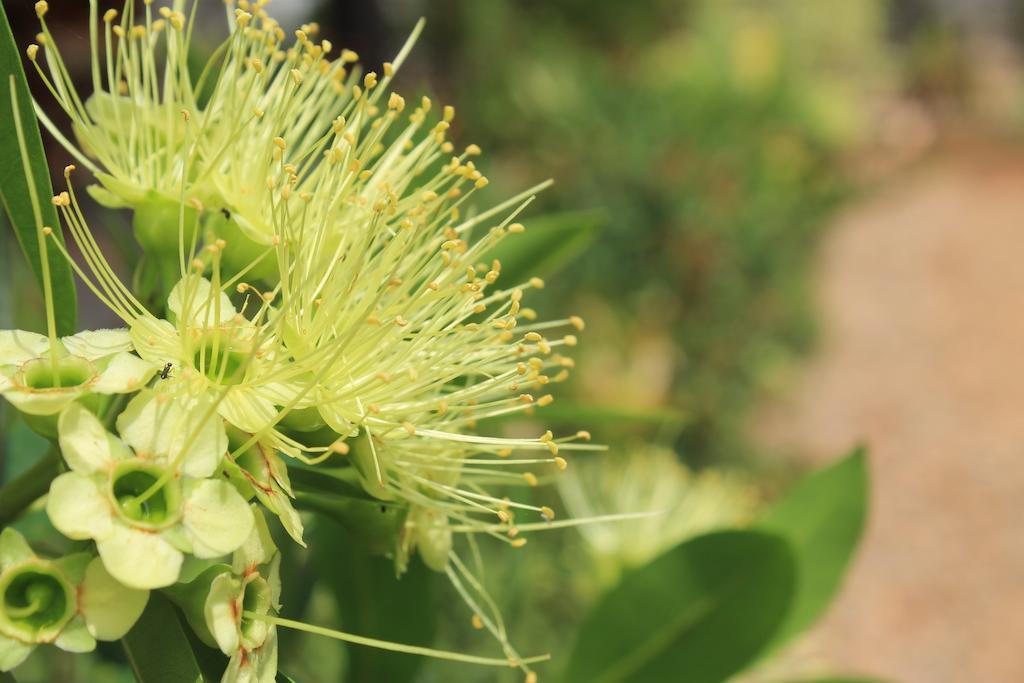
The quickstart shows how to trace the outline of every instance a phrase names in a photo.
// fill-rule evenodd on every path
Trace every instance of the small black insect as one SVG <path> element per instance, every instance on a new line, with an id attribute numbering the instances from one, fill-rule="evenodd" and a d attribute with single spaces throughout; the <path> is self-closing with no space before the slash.
<path id="1" fill-rule="evenodd" d="M 225 218 L 230 220 L 231 216 L 231 212 L 226 208 L 221 208 L 221 211 Z"/>
<path id="2" fill-rule="evenodd" d="M 163 368 L 160 373 L 160 379 L 166 380 L 168 377 L 174 363 L 168 362 Z"/>

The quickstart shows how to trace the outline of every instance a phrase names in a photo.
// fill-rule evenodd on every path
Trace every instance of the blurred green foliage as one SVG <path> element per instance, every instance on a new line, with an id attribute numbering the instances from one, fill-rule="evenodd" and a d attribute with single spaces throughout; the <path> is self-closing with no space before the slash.
<path id="1" fill-rule="evenodd" d="M 519 189 L 550 174 L 557 184 L 538 201 L 545 210 L 601 208 L 608 220 L 594 246 L 550 284 L 563 294 L 571 293 L 592 326 L 583 344 L 615 345 L 627 360 L 644 335 L 666 337 L 664 393 L 615 397 L 622 384 L 575 381 L 577 394 L 605 403 L 640 402 L 647 407 L 669 404 L 689 416 L 677 444 L 684 456 L 699 465 L 748 453 L 741 426 L 767 368 L 809 348 L 814 335 L 808 272 L 817 239 L 830 213 L 853 190 L 842 165 L 842 155 L 864 128 L 863 89 L 880 74 L 883 22 L 882 3 L 720 2 L 448 2 L 432 21 L 426 39 L 437 64 L 441 90 L 449 90 L 459 113 L 460 139 L 482 143 L 492 176 L 504 190 Z M 584 375 L 618 370 L 585 362 L 579 364 Z M 549 295 L 547 305 L 565 312 L 566 298 Z"/>

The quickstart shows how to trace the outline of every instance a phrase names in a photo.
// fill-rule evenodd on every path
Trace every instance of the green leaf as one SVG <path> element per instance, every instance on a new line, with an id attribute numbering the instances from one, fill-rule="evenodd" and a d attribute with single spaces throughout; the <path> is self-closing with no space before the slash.
<path id="1" fill-rule="evenodd" d="M 314 550 L 314 564 L 333 593 L 343 629 L 356 634 L 397 642 L 426 646 L 433 645 L 438 610 L 434 588 L 434 574 L 415 558 L 409 562 L 408 570 L 400 578 L 396 578 L 393 560 L 371 555 L 352 543 L 351 535 L 339 525 L 320 519 L 313 530 L 310 545 Z M 412 680 L 423 662 L 423 657 L 403 656 L 373 648 L 352 646 L 348 650 L 348 681 L 386 681 L 390 683 L 405 683 Z"/>
<path id="2" fill-rule="evenodd" d="M 152 592 L 146 608 L 139 620 L 122 640 L 128 659 L 138 683 L 212 683 L 221 679 L 206 657 L 197 655 L 182 618 L 177 610 L 167 598 L 158 592 Z"/>
<path id="3" fill-rule="evenodd" d="M 862 534 L 866 517 L 869 482 L 864 448 L 857 448 L 845 458 L 807 477 L 765 512 L 756 527 L 785 536 L 791 543 L 797 560 L 798 584 L 793 606 L 783 625 L 773 639 L 771 650 L 780 647 L 812 625 L 825 611 L 839 587 Z"/>
<path id="4" fill-rule="evenodd" d="M 643 567 L 628 572 L 617 587 L 606 593 L 584 621 L 568 665 L 564 683 L 622 683 L 640 681 L 647 683 L 718 683 L 741 669 L 760 652 L 782 622 L 794 591 L 795 565 L 788 542 L 780 536 L 757 531 L 723 531 L 700 536 L 673 548 Z"/>
<path id="5" fill-rule="evenodd" d="M 543 278 L 553 275 L 581 254 L 595 239 L 607 220 L 603 211 L 589 211 L 564 212 L 531 219 L 527 224 L 525 233 L 509 235 L 482 256 L 481 261 L 489 264 L 494 258 L 501 261 L 501 281 L 513 285 L 523 282 L 534 276 Z"/>
<path id="6" fill-rule="evenodd" d="M 21 54 L 14 40 L 3 5 L 0 0 L 0 109 L 0 139 L 4 140 L 0 148 L 0 197 L 18 241 L 41 286 L 43 275 L 35 219 L 15 130 L 15 121 L 9 84 L 10 76 L 14 76 L 19 116 L 24 133 L 34 184 L 38 194 L 43 225 L 53 227 L 56 238 L 63 243 L 56 209 L 50 201 L 53 193 L 41 138 L 21 60 Z M 54 300 L 57 333 L 62 336 L 75 333 L 77 311 L 76 296 L 71 268 L 59 251 L 51 246 L 46 252 Z"/>

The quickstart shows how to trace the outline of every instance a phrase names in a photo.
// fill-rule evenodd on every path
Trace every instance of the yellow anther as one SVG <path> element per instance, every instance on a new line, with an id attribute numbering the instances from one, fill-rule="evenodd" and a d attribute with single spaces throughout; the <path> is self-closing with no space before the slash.
<path id="1" fill-rule="evenodd" d="M 344 49 L 340 55 L 340 59 L 342 63 L 346 63 L 355 62 L 359 60 L 358 54 L 353 51 L 348 49 Z"/>
<path id="2" fill-rule="evenodd" d="M 28 46 L 26 50 L 26 54 L 31 61 L 35 61 L 36 60 L 39 47 L 38 45 L 33 43 Z"/>
<path id="3" fill-rule="evenodd" d="M 371 71 L 367 73 L 364 77 L 363 82 L 364 86 L 369 90 L 376 86 L 377 82 L 377 74 Z"/>
<path id="4" fill-rule="evenodd" d="M 301 85 L 303 81 L 303 77 L 301 72 L 297 69 L 292 68 L 289 73 L 292 80 L 295 84 L 297 86 Z"/>
<path id="5" fill-rule="evenodd" d="M 563 336 L 563 341 L 566 345 L 570 346 L 574 346 L 579 342 L 576 336 L 571 334 Z"/>
<path id="6" fill-rule="evenodd" d="M 405 106 L 404 98 L 393 92 L 389 94 L 388 108 L 397 112 L 401 112 Z"/>
<path id="7" fill-rule="evenodd" d="M 429 190 L 420 195 L 423 202 L 432 202 L 438 198 L 438 195 L 435 191 Z"/>
<path id="8" fill-rule="evenodd" d="M 538 677 L 536 673 L 531 671 L 527 673 L 524 683 L 538 683 Z"/>
<path id="9" fill-rule="evenodd" d="M 118 14 L 118 11 L 114 9 L 108 9 L 103 16 L 103 21 L 107 23 L 113 22 L 116 18 Z"/>
<path id="10" fill-rule="evenodd" d="M 510 543 L 511 547 L 516 548 L 520 548 L 526 545 L 528 539 L 524 538 L 517 538 Z"/>
<path id="11" fill-rule="evenodd" d="M 473 156 L 480 155 L 482 151 L 478 145 L 474 144 L 470 144 L 465 151 L 466 155 Z"/>
<path id="12" fill-rule="evenodd" d="M 552 508 L 545 506 L 541 506 L 541 515 L 548 521 L 553 521 L 555 514 Z"/>
<path id="13" fill-rule="evenodd" d="M 525 227 L 520 223 L 514 223 L 508 226 L 508 231 L 511 233 L 520 233 L 525 232 Z"/>
<path id="14" fill-rule="evenodd" d="M 42 230 L 43 234 L 47 236 L 52 235 L 53 231 L 53 229 L 52 228 L 48 226 L 44 226 Z"/>
<path id="15" fill-rule="evenodd" d="M 455 108 L 451 105 L 445 105 L 443 109 L 443 120 L 446 122 L 450 122 L 454 119 L 455 113 Z"/>
<path id="16" fill-rule="evenodd" d="M 569 319 L 570 324 L 578 331 L 583 331 L 585 327 L 585 322 L 581 317 L 573 315 Z"/>
<path id="17" fill-rule="evenodd" d="M 286 149 L 286 142 L 283 138 L 278 136 L 278 137 L 273 138 L 273 144 L 283 151 Z"/>
<path id="18" fill-rule="evenodd" d="M 577 431 L 576 437 L 582 440 L 587 441 L 591 441 L 591 435 L 589 431 L 583 430 Z"/>
<path id="19" fill-rule="evenodd" d="M 519 401 L 525 403 L 530 404 L 534 403 L 534 397 L 529 394 L 521 394 L 518 398 Z"/>
<path id="20" fill-rule="evenodd" d="M 545 285 L 544 280 L 538 277 L 532 277 L 529 281 L 530 285 L 535 288 L 540 289 L 544 288 Z"/>
<path id="21" fill-rule="evenodd" d="M 394 73 L 394 65 L 390 62 L 384 62 L 382 66 L 384 76 L 390 78 Z"/>
<path id="22" fill-rule="evenodd" d="M 346 455 L 350 452 L 350 448 L 346 442 L 340 440 L 333 442 L 330 446 L 330 450 L 335 453 L 339 455 Z"/>
<path id="23" fill-rule="evenodd" d="M 485 177 L 481 177 L 476 180 L 474 184 L 477 189 L 485 187 L 489 184 L 489 180 Z"/>
<path id="24" fill-rule="evenodd" d="M 553 459 L 556 465 L 560 471 L 566 471 L 568 464 L 564 457 L 557 456 Z"/>
<path id="25" fill-rule="evenodd" d="M 537 405 L 543 407 L 549 405 L 554 401 L 554 397 L 551 394 L 547 394 L 540 397 L 537 401 Z"/>
<path id="26" fill-rule="evenodd" d="M 412 422 L 407 421 L 403 423 L 403 428 L 409 436 L 414 436 L 416 433 L 416 429 Z"/>
<path id="27" fill-rule="evenodd" d="M 67 178 L 76 170 L 76 166 L 72 164 L 64 167 L 64 177 Z"/>
<path id="28" fill-rule="evenodd" d="M 473 614 L 471 621 L 473 628 L 477 630 L 481 630 L 484 628 L 484 624 L 481 618 L 478 614 Z"/>
<path id="29" fill-rule="evenodd" d="M 37 17 L 42 18 L 47 13 L 48 9 L 48 4 L 45 0 L 41 0 L 35 3 L 35 10 Z"/>
<path id="30" fill-rule="evenodd" d="M 538 485 L 538 480 L 536 476 L 531 472 L 524 472 L 522 476 L 529 486 L 534 487 Z"/>
<path id="31" fill-rule="evenodd" d="M 525 340 L 531 342 L 538 342 L 543 339 L 542 335 L 536 332 L 528 332 L 524 337 Z"/>
<path id="32" fill-rule="evenodd" d="M 242 9 L 236 9 L 235 11 L 236 21 L 239 27 L 243 27 L 247 26 L 250 22 L 252 18 L 252 14 Z"/>
<path id="33" fill-rule="evenodd" d="M 424 112 L 428 112 L 431 109 L 432 103 L 429 97 L 423 96 L 421 99 L 421 107 Z"/>

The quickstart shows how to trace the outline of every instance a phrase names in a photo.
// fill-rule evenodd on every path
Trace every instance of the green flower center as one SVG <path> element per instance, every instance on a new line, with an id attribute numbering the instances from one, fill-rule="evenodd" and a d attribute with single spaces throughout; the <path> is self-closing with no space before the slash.
<path id="1" fill-rule="evenodd" d="M 196 348 L 193 358 L 194 367 L 212 381 L 225 385 L 232 385 L 240 383 L 244 379 L 242 369 L 248 355 L 248 350 L 239 350 L 235 341 L 229 338 L 229 335 L 218 331 L 211 331 L 204 335 L 202 341 Z"/>
<path id="2" fill-rule="evenodd" d="M 173 525 L 181 518 L 182 496 L 179 482 L 174 477 L 170 478 L 154 493 L 140 502 L 139 497 L 150 489 L 166 471 L 162 466 L 134 461 L 127 461 L 118 466 L 111 480 L 111 494 L 121 517 L 136 527 L 152 529 L 161 529 Z"/>
<path id="3" fill-rule="evenodd" d="M 27 642 L 45 642 L 53 639 L 71 618 L 77 609 L 77 602 L 74 588 L 57 569 L 42 561 L 35 561 L 13 568 L 0 577 L 0 594 L 2 598 L 2 609 L 0 613 L 0 630 Z"/>
<path id="4" fill-rule="evenodd" d="M 268 582 L 257 574 L 252 574 L 243 586 L 242 613 L 249 612 L 264 615 L 270 611 L 271 606 L 271 591 Z M 243 617 L 239 627 L 242 639 L 242 644 L 248 651 L 259 647 L 265 642 L 270 626 L 265 622 L 258 620 Z"/>
<path id="5" fill-rule="evenodd" d="M 22 365 L 23 385 L 38 390 L 58 388 L 72 388 L 80 386 L 92 379 L 95 374 L 94 368 L 88 360 L 74 356 L 66 356 L 58 360 L 57 371 L 60 380 L 59 385 L 54 376 L 51 363 L 49 358 L 39 358 L 30 360 Z"/>

